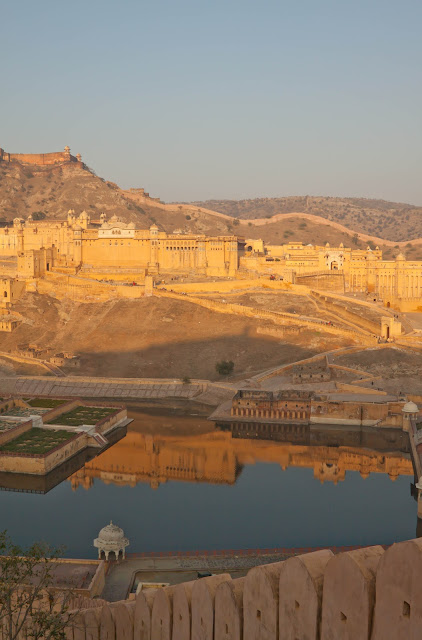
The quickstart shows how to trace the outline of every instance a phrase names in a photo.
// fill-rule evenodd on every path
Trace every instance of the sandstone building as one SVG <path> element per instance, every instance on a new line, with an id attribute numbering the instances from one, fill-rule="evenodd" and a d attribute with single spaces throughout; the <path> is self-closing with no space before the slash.
<path id="1" fill-rule="evenodd" d="M 346 248 L 342 244 L 338 247 L 311 245 L 296 242 L 280 245 L 259 246 L 258 241 L 245 241 L 245 254 L 240 259 L 240 266 L 247 269 L 279 275 L 285 279 L 317 289 L 325 289 L 343 292 L 374 294 L 374 298 L 382 300 L 387 307 L 392 307 L 405 311 L 422 309 L 422 261 L 408 261 L 401 252 L 394 260 L 383 260 L 381 249 L 377 247 L 373 250 L 368 246 L 366 250 Z"/>
<path id="2" fill-rule="evenodd" d="M 372 295 L 375 300 L 382 300 L 386 306 L 406 311 L 422 309 L 422 261 L 407 261 L 401 252 L 394 260 L 384 260 L 380 248 L 353 249 L 342 246 L 337 247 L 310 245 L 296 242 L 280 245 L 265 245 L 262 240 L 245 240 L 232 236 L 207 236 L 198 234 L 166 233 L 154 225 L 147 229 L 137 229 L 134 223 L 126 223 L 115 215 L 109 219 L 103 214 L 95 221 L 84 211 L 77 217 L 72 209 L 65 220 L 34 221 L 30 215 L 26 221 L 16 217 L 12 226 L 0 228 L 0 256 L 18 256 L 18 274 L 24 278 L 42 277 L 49 271 L 90 276 L 99 279 L 106 273 L 112 280 L 115 275 L 129 274 L 140 281 L 147 275 L 171 273 L 190 274 L 207 277 L 266 276 L 280 278 L 287 282 L 305 285 L 313 289 Z"/>
<path id="3" fill-rule="evenodd" d="M 207 276 L 234 276 L 237 270 L 238 256 L 237 238 L 233 236 L 208 237 L 203 235 L 169 234 L 160 231 L 156 225 L 147 230 L 136 229 L 134 223 L 125 223 L 115 215 L 108 221 L 103 213 L 99 222 L 93 224 L 85 211 L 77 218 L 71 210 L 66 221 L 40 221 L 15 219 L 13 226 L 0 229 L 0 256 L 18 255 L 18 274 L 24 277 L 41 277 L 53 269 L 69 273 L 98 270 L 139 272 L 144 275 L 162 272 L 194 272 Z"/>

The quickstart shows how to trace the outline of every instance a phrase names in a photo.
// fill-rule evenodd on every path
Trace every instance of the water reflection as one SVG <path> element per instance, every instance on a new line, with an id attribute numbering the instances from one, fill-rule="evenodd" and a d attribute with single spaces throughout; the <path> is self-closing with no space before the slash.
<path id="1" fill-rule="evenodd" d="M 21 493 L 0 492 L 0 509 L 3 525 L 20 545 L 44 538 L 53 545 L 65 544 L 71 557 L 92 557 L 92 541 L 101 527 L 112 518 L 128 532 L 132 551 L 311 546 L 388 543 L 413 537 L 415 525 L 415 506 L 408 494 L 409 478 L 413 473 L 410 457 L 398 444 L 381 442 L 379 450 L 336 441 L 339 446 L 330 446 L 325 442 L 295 444 L 256 437 L 235 437 L 231 432 L 215 430 L 204 414 L 192 415 L 195 409 L 190 405 L 185 409 L 129 407 L 129 416 L 135 420 L 128 427 L 127 435 L 101 454 L 88 460 L 75 459 L 42 486 L 38 477 L 14 478 L 15 486 Z M 28 490 L 49 490 L 55 483 L 56 487 L 45 495 L 24 494 Z M 69 482 L 60 482 L 69 473 Z"/>
<path id="2" fill-rule="evenodd" d="M 413 474 L 410 456 L 400 450 L 402 442 L 386 442 L 384 435 L 372 436 L 372 442 L 382 448 L 396 449 L 388 452 L 349 445 L 350 439 L 346 432 L 342 435 L 338 429 L 335 442 L 339 446 L 333 446 L 333 436 L 331 432 L 329 445 L 325 444 L 310 445 L 250 438 L 250 434 L 243 439 L 237 429 L 234 434 L 217 429 L 210 432 L 212 425 L 203 417 L 164 413 L 158 409 L 145 413 L 139 408 L 129 411 L 129 416 L 135 420 L 129 427 L 127 436 L 113 447 L 87 463 L 70 477 L 73 490 L 82 487 L 89 489 L 96 479 L 108 484 L 133 487 L 140 483 L 147 483 L 154 489 L 170 480 L 187 482 L 234 485 L 244 466 L 261 462 L 277 464 L 284 470 L 290 467 L 313 469 L 313 476 L 322 482 L 330 481 L 335 484 L 344 480 L 347 471 L 357 471 L 365 479 L 372 473 L 387 474 L 393 481 L 400 476 Z"/>
<path id="3" fill-rule="evenodd" d="M 372 473 L 386 473 L 393 480 L 402 475 L 413 475 L 412 465 L 409 456 L 397 452 L 385 453 L 351 447 L 306 446 L 284 443 L 244 440 L 233 438 L 230 433 L 219 432 L 190 437 L 155 436 L 130 431 L 124 440 L 84 465 L 84 467 L 72 475 L 70 480 L 74 489 L 82 486 L 89 490 L 96 478 L 105 483 L 133 486 L 141 482 L 148 482 L 153 489 L 170 480 L 233 485 L 244 466 L 259 462 L 276 463 L 284 470 L 290 467 L 313 468 L 314 477 L 322 482 L 329 481 L 336 483 L 344 480 L 347 471 L 358 471 L 364 479 Z"/>

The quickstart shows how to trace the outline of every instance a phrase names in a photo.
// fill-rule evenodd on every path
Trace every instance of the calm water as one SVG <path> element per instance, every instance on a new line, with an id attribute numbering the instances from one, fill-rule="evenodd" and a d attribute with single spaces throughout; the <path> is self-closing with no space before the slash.
<path id="1" fill-rule="evenodd" d="M 230 434 L 203 433 L 211 426 L 198 416 L 176 416 L 161 412 L 156 414 L 131 413 L 136 419 L 125 438 L 87 464 L 70 479 L 66 480 L 44 495 L 0 491 L 0 529 L 7 529 L 17 543 L 24 545 L 42 538 L 54 545 L 65 545 L 69 557 L 96 557 L 92 542 L 100 528 L 112 519 L 124 529 L 131 542 L 128 552 L 180 550 L 382 544 L 414 537 L 416 529 L 416 503 L 410 496 L 410 475 L 402 475 L 393 483 L 386 474 L 374 473 L 364 480 L 358 472 L 346 470 L 345 479 L 336 483 L 317 480 L 308 460 L 320 456 L 323 463 L 326 450 L 285 444 L 232 440 Z"/>

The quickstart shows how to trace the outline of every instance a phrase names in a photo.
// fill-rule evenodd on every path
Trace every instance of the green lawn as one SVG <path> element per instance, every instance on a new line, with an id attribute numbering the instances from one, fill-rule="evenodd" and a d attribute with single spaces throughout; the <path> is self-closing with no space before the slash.
<path id="1" fill-rule="evenodd" d="M 69 401 L 61 399 L 39 398 L 33 398 L 26 403 L 33 407 L 44 408 L 55 408 Z"/>
<path id="2" fill-rule="evenodd" d="M 78 406 L 72 410 L 54 419 L 54 423 L 57 424 L 71 426 L 79 426 L 84 424 L 89 425 L 93 425 L 116 411 L 116 408 L 104 407 L 92 407 Z"/>
<path id="3" fill-rule="evenodd" d="M 43 454 L 51 450 L 60 444 L 65 442 L 74 436 L 75 433 L 63 430 L 49 430 L 35 427 L 31 429 L 27 432 L 19 436 L 13 440 L 0 447 L 0 451 L 18 452 L 24 454 Z"/>

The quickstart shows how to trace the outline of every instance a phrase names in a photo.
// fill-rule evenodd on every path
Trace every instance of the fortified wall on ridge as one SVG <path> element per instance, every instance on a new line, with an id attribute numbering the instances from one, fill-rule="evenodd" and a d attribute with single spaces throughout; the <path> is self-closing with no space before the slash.
<path id="1" fill-rule="evenodd" d="M 67 145 L 62 152 L 56 152 L 41 154 L 18 154 L 6 152 L 4 149 L 0 148 L 0 162 L 5 162 L 9 163 L 18 162 L 25 165 L 30 165 L 41 166 L 61 164 L 71 162 L 77 162 L 82 164 L 81 154 L 76 154 L 76 156 L 71 155 L 70 149 Z"/>

